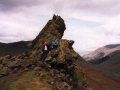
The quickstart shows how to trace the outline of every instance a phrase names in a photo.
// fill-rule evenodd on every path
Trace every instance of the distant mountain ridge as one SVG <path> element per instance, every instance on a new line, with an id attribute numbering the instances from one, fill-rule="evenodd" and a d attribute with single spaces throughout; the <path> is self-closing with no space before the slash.
<path id="1" fill-rule="evenodd" d="M 99 48 L 96 50 L 88 54 L 83 56 L 84 57 L 86 61 L 98 60 L 105 57 L 109 55 L 111 55 L 111 53 L 116 52 L 114 51 L 120 50 L 120 44 L 109 44 L 111 45 L 107 45 L 103 47 Z"/>
<path id="2" fill-rule="evenodd" d="M 1 56 L 10 55 L 16 55 L 21 54 L 26 51 L 29 47 L 29 45 L 31 41 L 19 41 L 21 42 L 8 43 L 9 44 L 4 43 L 0 43 L 0 58 Z"/>
<path id="3" fill-rule="evenodd" d="M 109 45 L 104 46 L 110 49 L 119 47 L 120 49 L 120 44 L 113 44 Z"/>
<path id="4" fill-rule="evenodd" d="M 96 50 L 92 52 L 85 56 L 84 57 L 88 62 L 92 64 L 97 68 L 101 70 L 109 76 L 115 80 L 120 82 L 120 44 L 110 44 L 112 45 L 107 45 Z"/>

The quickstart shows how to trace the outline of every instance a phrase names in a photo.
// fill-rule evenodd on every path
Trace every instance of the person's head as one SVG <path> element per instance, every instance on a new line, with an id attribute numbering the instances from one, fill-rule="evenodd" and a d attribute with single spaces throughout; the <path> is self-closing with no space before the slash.
<path id="1" fill-rule="evenodd" d="M 46 45 L 47 43 L 47 41 L 43 41 L 43 44 Z"/>
<path id="2" fill-rule="evenodd" d="M 44 43 L 46 46 L 47 42 L 47 41 L 45 41 Z"/>

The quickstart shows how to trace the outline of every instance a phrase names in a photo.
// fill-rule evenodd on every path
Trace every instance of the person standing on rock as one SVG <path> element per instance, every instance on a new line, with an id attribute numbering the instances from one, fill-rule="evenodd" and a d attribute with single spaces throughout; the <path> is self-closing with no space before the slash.
<path id="1" fill-rule="evenodd" d="M 51 47 L 52 49 L 57 48 L 59 43 L 57 39 L 56 38 L 55 36 L 51 43 Z"/>
<path id="2" fill-rule="evenodd" d="M 42 52 L 40 60 L 43 61 L 46 59 L 47 55 L 49 52 L 49 46 L 47 42 L 45 41 L 42 48 Z"/>

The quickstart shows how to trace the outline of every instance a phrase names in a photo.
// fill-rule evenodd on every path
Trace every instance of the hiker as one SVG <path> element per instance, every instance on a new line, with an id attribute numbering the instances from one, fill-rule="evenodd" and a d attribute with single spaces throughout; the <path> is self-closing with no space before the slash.
<path id="1" fill-rule="evenodd" d="M 55 36 L 51 43 L 51 48 L 54 49 L 52 48 L 57 48 L 59 43 L 57 39 L 56 38 Z"/>
<path id="2" fill-rule="evenodd" d="M 42 52 L 40 60 L 43 61 L 46 59 L 47 55 L 49 52 L 49 46 L 47 42 L 45 41 L 42 48 Z"/>

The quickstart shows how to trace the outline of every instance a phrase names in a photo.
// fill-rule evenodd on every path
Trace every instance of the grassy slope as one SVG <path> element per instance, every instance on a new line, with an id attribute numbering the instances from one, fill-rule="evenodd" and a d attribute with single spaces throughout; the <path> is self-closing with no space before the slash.
<path id="1" fill-rule="evenodd" d="M 45 71 L 44 74 L 45 76 L 42 78 L 37 77 L 34 72 L 35 71 L 27 71 L 29 72 L 25 72 L 22 74 L 16 74 L 4 77 L 0 79 L 0 90 L 52 90 L 52 87 L 47 83 L 50 79 L 50 78 Z"/>
<path id="2" fill-rule="evenodd" d="M 94 67 L 93 66 L 88 64 L 84 62 L 81 62 L 81 65 L 84 69 L 86 73 L 88 81 L 88 88 L 91 90 L 120 90 L 120 83 L 115 81 L 111 78 L 108 76 L 107 76 L 99 70 L 98 70 Z"/>
<path id="3" fill-rule="evenodd" d="M 95 67 L 103 71 L 106 75 L 111 77 L 113 79 L 120 83 L 120 67 L 119 69 L 120 65 L 120 51 L 116 51 L 116 53 L 115 51 L 111 57 L 109 57 L 111 58 L 106 61 L 100 64 L 93 65 L 95 66 Z"/>

